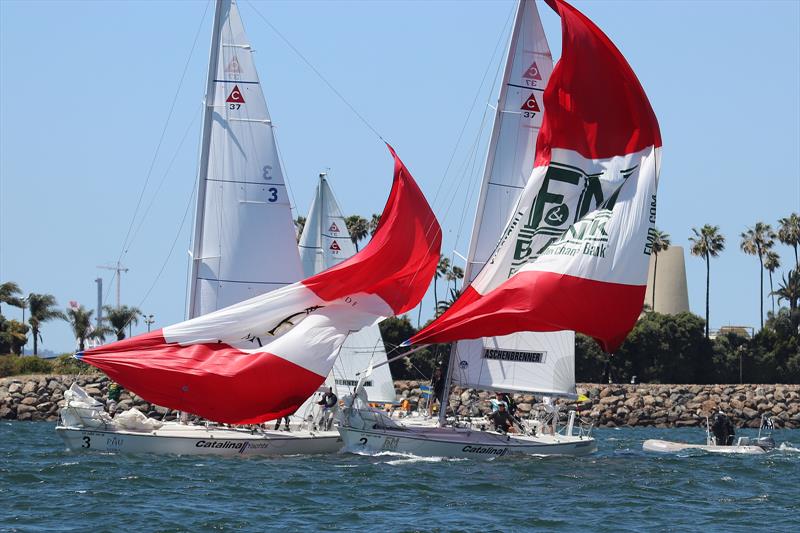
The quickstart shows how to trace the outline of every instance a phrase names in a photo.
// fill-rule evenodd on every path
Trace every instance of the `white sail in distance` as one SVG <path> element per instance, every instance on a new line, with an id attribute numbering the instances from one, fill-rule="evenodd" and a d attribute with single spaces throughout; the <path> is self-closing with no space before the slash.
<path id="1" fill-rule="evenodd" d="M 492 256 L 514 212 L 522 191 L 532 172 L 537 138 L 544 110 L 543 92 L 553 68 L 553 61 L 534 0 L 520 0 L 510 41 L 485 167 L 465 272 L 465 282 L 471 282 Z M 574 365 L 574 331 L 549 333 L 520 332 L 505 336 L 461 341 L 455 344 L 450 367 L 451 381 L 466 387 L 505 391 L 521 391 L 569 395 L 575 392 Z M 510 276 L 509 270 L 498 269 L 490 284 L 497 286 Z M 515 246 L 513 242 L 506 241 L 500 246 Z"/>
<path id="2" fill-rule="evenodd" d="M 302 273 L 288 194 L 275 142 L 273 126 L 253 59 L 253 51 L 245 33 L 236 2 L 232 0 L 217 0 L 206 93 L 198 186 L 198 193 L 189 287 L 188 317 L 196 317 L 298 281 Z"/>
<path id="3" fill-rule="evenodd" d="M 321 174 L 317 188 L 298 244 L 305 277 L 309 277 L 334 266 L 353 256 L 356 252 L 341 211 L 325 174 Z M 326 381 L 335 383 L 336 388 L 335 392 L 340 397 L 351 392 L 360 378 L 357 374 L 367 369 L 371 359 L 374 364 L 386 362 L 387 356 L 378 325 L 375 324 L 349 334 L 342 347 L 330 378 Z M 385 364 L 375 369 L 364 385 L 371 402 L 395 402 L 396 395 L 389 365 Z"/>

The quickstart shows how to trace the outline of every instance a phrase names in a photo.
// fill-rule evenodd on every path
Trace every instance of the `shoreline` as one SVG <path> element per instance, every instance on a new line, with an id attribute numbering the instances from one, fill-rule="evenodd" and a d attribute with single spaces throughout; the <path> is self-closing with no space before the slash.
<path id="1" fill-rule="evenodd" d="M 679 384 L 615 384 L 607 385 L 582 383 L 577 386 L 578 393 L 588 397 L 589 401 L 581 403 L 558 400 L 559 404 L 575 407 L 579 417 L 597 427 L 657 427 L 661 428 L 703 426 L 706 418 L 721 409 L 731 417 L 736 427 L 759 428 L 762 414 L 772 415 L 776 428 L 800 429 L 800 385 L 768 384 L 727 384 L 705 385 Z M 107 388 L 110 382 L 104 374 L 84 374 L 80 375 L 31 375 L 0 378 L 0 420 L 58 421 L 58 411 L 64 404 L 63 392 L 75 381 L 92 396 L 103 402 L 107 401 Z M 488 399 L 494 396 L 489 392 L 455 387 L 450 393 L 450 407 L 459 415 L 483 415 L 489 410 Z M 123 391 L 117 406 L 118 413 L 134 406 L 147 415 L 170 420 L 175 418 L 175 411 L 151 404 L 129 391 Z M 420 386 L 429 382 L 396 380 L 395 384 L 398 400 L 407 399 L 415 407 L 422 394 Z M 521 415 L 526 415 L 534 409 L 534 396 L 529 394 L 514 394 Z"/>

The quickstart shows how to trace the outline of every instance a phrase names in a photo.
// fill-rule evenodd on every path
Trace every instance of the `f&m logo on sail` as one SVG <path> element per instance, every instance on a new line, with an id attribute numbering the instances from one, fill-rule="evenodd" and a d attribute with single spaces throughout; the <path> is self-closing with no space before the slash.
<path id="1" fill-rule="evenodd" d="M 563 241 L 574 244 L 585 241 L 590 245 L 580 250 L 572 245 L 561 252 L 570 255 L 582 253 L 603 257 L 605 252 L 604 243 L 609 239 L 605 229 L 622 186 L 630 175 L 635 171 L 636 167 L 620 171 L 621 180 L 602 180 L 603 173 L 589 174 L 574 166 L 551 162 L 540 188 L 528 209 L 519 211 L 511 227 L 522 222 L 517 233 L 509 275 L 513 274 L 524 265 L 542 255 L 556 253 L 549 248 L 555 243 Z"/>

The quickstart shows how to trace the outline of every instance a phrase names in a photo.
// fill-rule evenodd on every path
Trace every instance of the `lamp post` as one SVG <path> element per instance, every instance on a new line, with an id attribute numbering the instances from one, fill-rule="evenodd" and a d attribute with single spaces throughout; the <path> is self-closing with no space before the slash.
<path id="1" fill-rule="evenodd" d="M 22 323 L 24 327 L 25 324 L 25 310 L 28 305 L 30 296 L 21 299 L 22 319 Z M 27 344 L 27 334 L 26 337 L 26 341 L 23 345 L 21 349 L 21 355 L 25 355 L 25 347 Z"/>
<path id="2" fill-rule="evenodd" d="M 145 315 L 143 312 L 142 315 L 144 317 L 144 321 L 147 326 L 147 328 L 148 334 L 151 330 L 151 325 L 155 322 L 153 314 Z"/>
<path id="3" fill-rule="evenodd" d="M 745 349 L 743 345 L 742 345 L 737 348 L 737 349 L 739 356 L 739 364 L 740 384 L 744 383 L 743 382 L 743 354 Z"/>

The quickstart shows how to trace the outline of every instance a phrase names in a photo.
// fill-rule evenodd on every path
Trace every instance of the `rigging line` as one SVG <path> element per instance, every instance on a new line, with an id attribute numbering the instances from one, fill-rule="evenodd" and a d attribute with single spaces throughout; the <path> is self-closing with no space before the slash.
<path id="1" fill-rule="evenodd" d="M 247 2 L 254 11 L 278 36 L 328 87 L 362 122 L 365 126 L 375 134 L 379 139 L 385 143 L 387 142 L 384 138 L 356 109 L 328 80 L 276 27 L 259 11 L 251 1 L 247 0 Z"/>
<path id="2" fill-rule="evenodd" d="M 170 120 L 187 72 L 192 57 L 198 41 L 211 1 L 209 0 L 207 3 L 199 24 L 188 56 L 185 64 L 164 125 L 146 176 L 145 182 L 140 192 L 136 207 L 123 242 L 122 249 L 118 258 L 118 265 L 126 254 L 129 243 L 128 240 L 134 225 L 144 194 L 146 190 L 168 127 Z M 110 293 L 112 283 L 109 283 L 109 287 L 103 300 L 104 302 L 108 300 Z"/>
<path id="3" fill-rule="evenodd" d="M 155 192 L 143 214 L 139 224 L 130 239 L 129 246 L 132 244 L 144 223 L 159 193 L 165 182 L 167 177 L 189 134 L 197 120 L 198 116 L 196 114 L 189 124 L 165 171 L 159 184 Z M 193 178 L 191 182 L 195 182 Z"/>
<path id="4" fill-rule="evenodd" d="M 180 225 L 169 251 L 156 277 L 140 302 L 138 307 L 141 307 L 147 299 L 159 280 L 165 269 L 180 237 L 188 216 L 190 209 L 194 202 L 195 193 L 193 191 L 189 198 Z M 194 182 L 193 184 L 192 183 L 194 189 Z"/>
<path id="5" fill-rule="evenodd" d="M 293 208 L 297 211 L 298 216 L 300 215 L 295 196 L 294 197 L 293 189 L 290 184 L 289 173 L 284 161 L 280 147 L 277 139 L 277 135 L 275 135 L 275 128 L 273 125 L 273 141 L 275 144 L 279 165 L 283 173 L 284 183 L 289 193 L 293 206 L 290 204 L 290 213 Z M 295 221 L 293 217 L 293 222 Z"/>
<path id="6" fill-rule="evenodd" d="M 127 248 L 130 244 L 128 240 L 141 204 L 145 192 L 150 179 L 162 145 L 183 84 L 192 57 L 198 41 L 199 37 L 210 4 L 210 0 L 206 6 L 197 29 L 195 35 L 191 48 L 179 80 L 178 85 L 169 108 L 168 115 L 164 125 L 158 142 L 147 172 L 145 182 L 140 193 L 129 228 L 123 243 L 123 250 L 120 255 L 120 260 L 125 253 L 127 253 Z"/>
<path id="7" fill-rule="evenodd" d="M 435 204 L 453 162 L 464 133 L 474 110 L 482 89 L 501 43 L 504 41 L 503 37 L 505 36 L 509 23 L 514 12 L 514 9 L 512 9 L 503 26 L 494 49 L 490 57 L 480 83 L 477 89 L 467 116 L 463 124 L 457 140 L 451 153 L 448 163 L 437 188 L 433 202 Z M 494 89 L 494 83 L 492 88 Z"/>
<path id="8" fill-rule="evenodd" d="M 512 8 L 499 35 L 495 48 L 489 59 L 480 84 L 473 99 L 468 116 L 463 125 L 457 141 L 451 154 L 450 159 L 435 194 L 433 204 L 435 204 L 453 161 L 470 118 L 472 114 L 486 79 L 501 43 L 505 40 L 506 29 L 516 9 Z M 480 141 L 481 133 L 484 127 L 488 108 L 484 108 L 484 114 L 473 145 L 469 152 L 464 164 L 464 170 L 469 166 L 469 161 L 476 157 L 477 145 Z M 446 220 L 455 199 L 455 194 L 449 194 L 450 200 L 442 215 L 442 221 Z M 502 61 L 499 61 L 496 69 L 495 78 L 488 99 L 493 94 Z M 422 265 L 418 265 L 417 269 L 412 278 L 413 282 Z M 463 181 L 465 175 L 462 171 L 459 182 Z M 427 236 L 433 225 L 433 220 L 430 227 L 426 231 Z M 444 232 L 442 229 L 442 237 L 444 237 Z M 461 228 L 459 226 L 459 237 Z M 428 252 L 431 246 L 429 243 Z M 475 180 L 470 180 L 471 184 Z M 471 191 L 475 187 L 470 187 Z M 461 223 L 463 226 L 463 216 Z M 420 301 L 420 307 L 423 301 Z"/>

